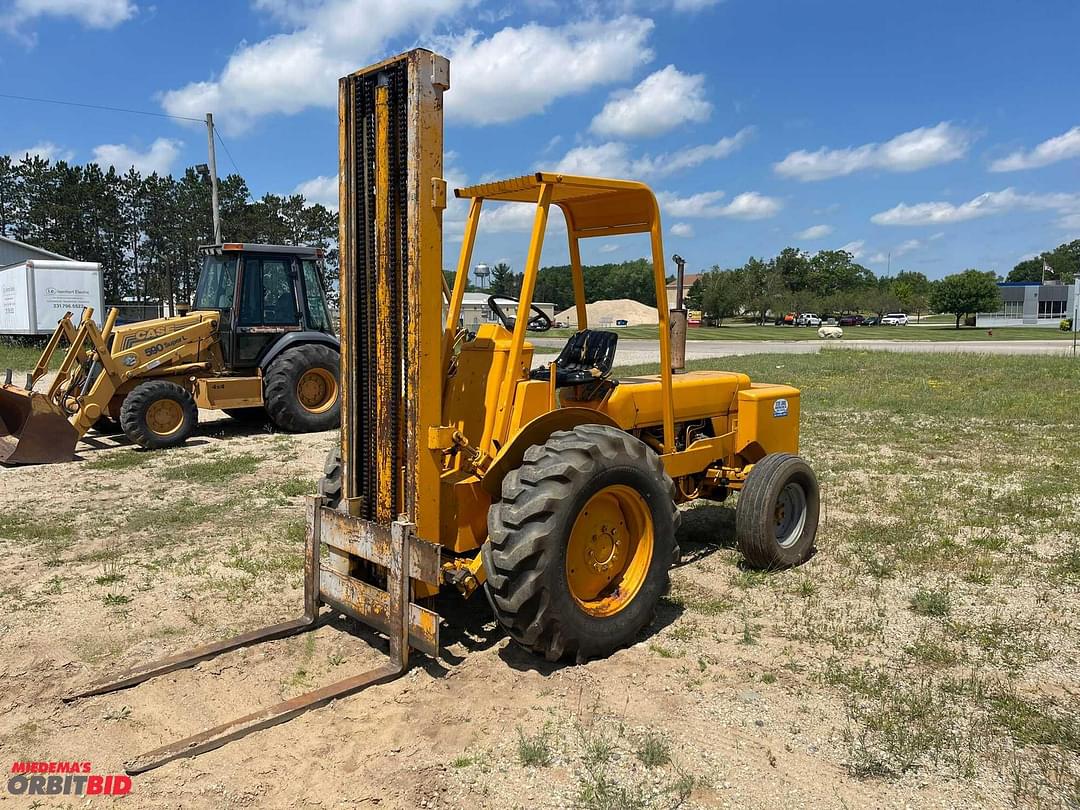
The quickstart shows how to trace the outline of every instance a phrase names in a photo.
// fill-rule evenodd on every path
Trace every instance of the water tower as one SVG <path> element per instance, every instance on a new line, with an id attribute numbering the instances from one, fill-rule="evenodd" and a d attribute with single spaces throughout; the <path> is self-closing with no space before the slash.
<path id="1" fill-rule="evenodd" d="M 487 280 L 491 273 L 491 270 L 489 266 L 483 263 L 479 263 L 474 268 L 474 274 L 477 279 L 480 289 L 487 289 Z"/>

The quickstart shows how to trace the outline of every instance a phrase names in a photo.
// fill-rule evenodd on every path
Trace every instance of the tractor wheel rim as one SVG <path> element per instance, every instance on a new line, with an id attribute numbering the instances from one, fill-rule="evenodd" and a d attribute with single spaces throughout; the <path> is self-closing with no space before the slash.
<path id="1" fill-rule="evenodd" d="M 179 402 L 171 399 L 161 399 L 152 403 L 147 411 L 146 419 L 147 427 L 158 436 L 169 436 L 174 434 L 182 428 L 184 421 L 184 412 Z"/>
<path id="2" fill-rule="evenodd" d="M 638 491 L 626 485 L 612 485 L 599 490 L 586 503 L 576 519 L 571 531 L 566 551 L 565 575 L 571 596 L 583 611 L 593 616 L 606 617 L 619 613 L 634 600 L 647 578 L 654 551 L 654 527 L 651 513 L 646 502 Z"/>
<path id="3" fill-rule="evenodd" d="M 807 503 L 805 490 L 800 483 L 790 482 L 783 487 L 777 498 L 775 509 L 775 537 L 781 547 L 786 548 L 795 544 L 802 534 L 806 523 Z"/>
<path id="4" fill-rule="evenodd" d="M 297 397 L 302 407 L 309 412 L 317 414 L 326 412 L 336 403 L 338 395 L 338 384 L 336 378 L 329 370 L 321 368 L 312 368 L 304 372 L 297 384 Z"/>

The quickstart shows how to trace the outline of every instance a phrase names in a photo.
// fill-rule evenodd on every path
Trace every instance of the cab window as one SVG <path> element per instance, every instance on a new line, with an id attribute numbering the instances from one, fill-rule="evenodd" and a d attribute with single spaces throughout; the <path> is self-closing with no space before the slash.
<path id="1" fill-rule="evenodd" d="M 263 325 L 295 325 L 299 322 L 289 260 L 284 258 L 272 257 L 245 257 L 242 278 L 242 298 L 239 324 L 248 326 Z"/>
<path id="2" fill-rule="evenodd" d="M 302 267 L 307 311 L 307 319 L 309 328 L 326 332 L 332 331 L 323 293 L 322 281 L 315 260 L 304 259 L 302 263 Z"/>
<path id="3" fill-rule="evenodd" d="M 205 310 L 229 310 L 233 305 L 235 290 L 236 258 L 227 256 L 206 256 L 204 262 L 196 293 L 195 308 Z"/>

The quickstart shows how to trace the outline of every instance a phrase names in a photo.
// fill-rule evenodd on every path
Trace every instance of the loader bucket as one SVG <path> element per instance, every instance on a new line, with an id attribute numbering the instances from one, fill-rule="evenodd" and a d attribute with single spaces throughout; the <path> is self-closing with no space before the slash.
<path id="1" fill-rule="evenodd" d="M 11 464 L 38 464 L 71 461 L 78 438 L 77 432 L 62 412 L 47 398 L 42 394 L 6 384 L 0 387 L 0 463 Z"/>

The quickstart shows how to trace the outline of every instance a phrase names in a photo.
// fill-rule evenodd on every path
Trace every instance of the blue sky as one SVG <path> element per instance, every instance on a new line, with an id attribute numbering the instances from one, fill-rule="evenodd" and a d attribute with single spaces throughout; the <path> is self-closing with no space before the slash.
<path id="1" fill-rule="evenodd" d="M 0 0 L 0 92 L 200 117 L 212 110 L 234 161 L 219 153 L 221 174 L 240 168 L 256 195 L 304 190 L 312 200 L 335 201 L 337 76 L 418 44 L 451 57 L 451 87 L 447 99 L 447 180 L 457 185 L 545 169 L 631 177 L 649 182 L 661 198 L 667 252 L 685 255 L 692 269 L 740 264 L 752 255 L 771 256 L 789 244 L 811 250 L 846 246 L 876 272 L 912 268 L 934 278 L 972 266 L 1005 274 L 1018 260 L 1080 236 L 1080 63 L 1076 49 L 1080 4 L 1072 0 L 905 0 L 631 0 L 573 3 L 542 0 L 272 0 L 144 3 L 140 0 Z M 206 135 L 199 126 L 173 120 L 52 106 L 0 98 L 0 150 L 168 171 L 205 160 Z M 522 266 L 528 236 L 526 212 L 492 211 L 474 259 Z M 637 236 L 588 244 L 586 261 L 618 260 L 646 254 Z M 463 210 L 456 204 L 447 212 L 447 266 L 455 262 Z M 565 262 L 563 230 L 552 223 L 544 263 Z"/>

